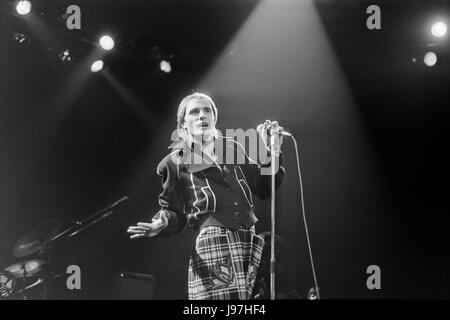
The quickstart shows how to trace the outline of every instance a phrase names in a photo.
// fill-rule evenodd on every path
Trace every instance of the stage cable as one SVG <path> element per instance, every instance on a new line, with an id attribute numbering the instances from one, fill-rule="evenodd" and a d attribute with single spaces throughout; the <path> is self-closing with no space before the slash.
<path id="1" fill-rule="evenodd" d="M 290 135 L 294 143 L 296 154 L 297 169 L 299 178 L 300 193 L 301 207 L 303 220 L 308 247 L 309 256 L 310 260 L 314 283 L 317 299 L 321 299 L 320 298 L 318 283 L 315 268 L 313 257 L 312 253 L 311 244 L 306 217 L 306 212 L 304 202 L 303 187 L 301 171 L 300 164 L 298 147 L 297 142 L 294 135 Z"/>

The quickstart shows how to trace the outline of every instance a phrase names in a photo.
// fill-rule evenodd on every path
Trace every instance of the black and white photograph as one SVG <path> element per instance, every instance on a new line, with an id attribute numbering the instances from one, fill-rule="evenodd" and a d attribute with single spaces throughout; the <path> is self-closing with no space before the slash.
<path id="1" fill-rule="evenodd" d="M 448 154 L 450 59 L 450 0 L 62 0 L 0 0 L 0 301 L 0 306 L 10 300 L 174 300 L 174 316 L 262 316 L 283 299 L 292 306 L 314 300 L 450 300 L 449 175 L 450 158 Z M 226 300 L 235 304 L 200 304 L 194 300 Z"/>

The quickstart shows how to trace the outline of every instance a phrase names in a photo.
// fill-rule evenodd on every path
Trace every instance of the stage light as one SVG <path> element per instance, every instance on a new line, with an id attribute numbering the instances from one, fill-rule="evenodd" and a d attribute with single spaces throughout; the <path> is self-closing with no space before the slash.
<path id="1" fill-rule="evenodd" d="M 105 35 L 100 38 L 99 43 L 100 45 L 103 49 L 108 51 L 113 49 L 114 47 L 114 42 L 113 38 L 107 35 Z"/>
<path id="2" fill-rule="evenodd" d="M 23 15 L 27 15 L 31 10 L 31 4 L 30 2 L 26 0 L 21 0 L 23 1 L 19 1 L 16 7 L 16 10 L 18 14 Z"/>
<path id="3" fill-rule="evenodd" d="M 171 66 L 170 62 L 166 61 L 167 60 L 162 60 L 160 63 L 160 67 L 161 71 L 165 72 L 166 73 L 170 73 L 172 69 Z"/>
<path id="4" fill-rule="evenodd" d="M 431 31 L 433 36 L 438 37 L 444 37 L 447 31 L 447 27 L 445 23 L 441 22 L 437 22 L 432 25 Z"/>
<path id="5" fill-rule="evenodd" d="M 96 60 L 96 61 L 92 63 L 91 68 L 91 72 L 98 72 L 102 70 L 104 64 L 102 60 Z"/>
<path id="6" fill-rule="evenodd" d="M 58 56 L 63 63 L 67 63 L 71 62 L 72 58 L 70 54 L 70 50 L 68 49 L 64 51 L 59 54 Z"/>
<path id="7" fill-rule="evenodd" d="M 429 51 L 431 52 L 427 52 L 424 57 L 424 61 L 425 65 L 429 66 L 430 67 L 435 65 L 437 61 L 437 55 L 433 52 Z"/>
<path id="8" fill-rule="evenodd" d="M 30 40 L 26 34 L 18 32 L 15 33 L 13 38 L 16 43 L 21 46 L 24 46 L 29 45 L 30 41 Z"/>

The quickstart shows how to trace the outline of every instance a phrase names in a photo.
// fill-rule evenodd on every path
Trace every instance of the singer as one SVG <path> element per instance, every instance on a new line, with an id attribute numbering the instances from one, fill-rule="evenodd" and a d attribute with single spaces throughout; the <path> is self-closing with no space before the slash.
<path id="1" fill-rule="evenodd" d="M 261 169 L 270 167 L 270 163 L 260 164 L 246 155 L 245 148 L 233 139 L 221 136 L 216 129 L 218 110 L 210 96 L 199 92 L 186 96 L 180 103 L 177 114 L 177 130 L 179 138 L 169 147 L 173 151 L 158 164 L 157 173 L 161 176 L 163 190 L 159 197 L 160 210 L 152 217 L 151 222 L 140 222 L 128 228 L 131 239 L 146 237 L 170 237 L 182 231 L 186 225 L 199 232 L 190 256 L 188 272 L 188 299 L 198 300 L 211 299 L 250 299 L 254 297 L 256 278 L 265 241 L 255 233 L 256 219 L 253 195 L 265 200 L 271 196 L 271 175 L 261 175 Z M 266 123 L 257 127 L 267 149 L 267 128 L 272 136 L 272 150 L 279 161 L 280 167 L 275 176 L 275 187 L 279 188 L 284 180 L 285 170 L 282 166 L 282 129 L 277 122 L 266 121 Z M 235 161 L 217 162 L 219 147 L 223 153 L 231 151 L 238 155 L 244 155 L 246 161 L 242 164 Z M 202 162 L 193 161 L 194 156 L 200 156 Z"/>

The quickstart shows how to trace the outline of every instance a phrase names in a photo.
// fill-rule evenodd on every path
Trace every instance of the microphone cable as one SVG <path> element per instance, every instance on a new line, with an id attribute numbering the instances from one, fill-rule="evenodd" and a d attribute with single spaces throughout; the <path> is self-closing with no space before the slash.
<path id="1" fill-rule="evenodd" d="M 320 298 L 318 283 L 314 263 L 311 246 L 311 244 L 306 217 L 306 212 L 304 203 L 303 188 L 302 178 L 300 164 L 298 147 L 297 142 L 293 134 L 288 135 L 291 137 L 294 143 L 296 154 L 296 158 L 298 174 L 299 178 L 300 192 L 301 206 L 302 214 L 305 230 L 308 247 L 309 255 L 312 271 L 317 299 L 321 299 Z"/>

